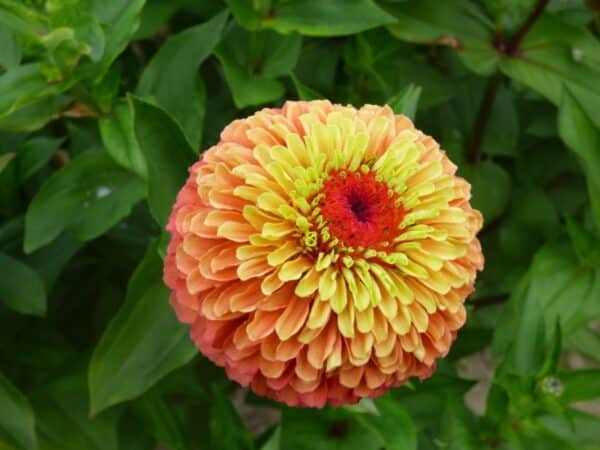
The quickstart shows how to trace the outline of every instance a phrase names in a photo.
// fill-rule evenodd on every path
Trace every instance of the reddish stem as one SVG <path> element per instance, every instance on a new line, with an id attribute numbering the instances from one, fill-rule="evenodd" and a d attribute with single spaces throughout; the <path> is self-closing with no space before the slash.
<path id="1" fill-rule="evenodd" d="M 483 97 L 473 128 L 471 138 L 467 147 L 467 161 L 472 164 L 476 163 L 480 160 L 481 154 L 481 146 L 490 117 L 497 92 L 501 80 L 501 76 L 495 76 L 488 79 Z"/>
<path id="2" fill-rule="evenodd" d="M 538 0 L 536 4 L 532 10 L 530 14 L 525 21 L 514 35 L 507 44 L 505 52 L 509 55 L 514 55 L 518 50 L 519 46 L 526 35 L 541 15 L 548 4 L 550 0 Z"/>

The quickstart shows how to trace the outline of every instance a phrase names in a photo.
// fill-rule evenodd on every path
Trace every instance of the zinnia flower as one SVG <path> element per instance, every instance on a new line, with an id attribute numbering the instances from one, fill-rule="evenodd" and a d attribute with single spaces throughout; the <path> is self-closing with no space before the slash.
<path id="1" fill-rule="evenodd" d="M 433 373 L 436 358 L 445 356 L 465 319 L 464 299 L 472 292 L 477 270 L 482 270 L 483 258 L 476 234 L 482 226 L 482 215 L 469 205 L 470 184 L 455 175 L 456 168 L 432 138 L 415 129 L 408 117 L 395 115 L 390 108 L 370 105 L 357 109 L 324 101 L 288 102 L 280 109 L 264 109 L 247 118 L 233 121 L 222 133 L 220 142 L 205 152 L 200 161 L 190 168 L 190 177 L 179 194 L 167 229 L 173 233 L 165 263 L 165 281 L 172 290 L 170 301 L 180 321 L 191 324 L 191 336 L 202 353 L 224 369 L 232 379 L 262 395 L 296 406 L 340 405 L 379 395 L 415 376 L 425 378 Z"/>

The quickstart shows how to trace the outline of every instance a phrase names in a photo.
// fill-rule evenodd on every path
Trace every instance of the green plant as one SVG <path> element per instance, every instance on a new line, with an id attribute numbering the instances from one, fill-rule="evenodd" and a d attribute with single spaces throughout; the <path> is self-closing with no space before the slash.
<path id="1" fill-rule="evenodd" d="M 597 405 L 578 403 L 600 399 L 600 87 L 600 5 L 597 0 L 201 0 L 0 0 L 0 407 L 0 449 L 35 450 L 152 450 L 159 442 L 170 449 L 531 449 L 600 449 L 600 422 Z M 243 393 L 222 371 L 200 356 L 169 306 L 162 278 L 162 259 L 169 236 L 163 230 L 175 198 L 199 152 L 216 143 L 224 125 L 261 107 L 296 99 L 328 98 L 338 103 L 385 104 L 415 119 L 417 126 L 436 138 L 472 186 L 473 204 L 486 218 L 481 237 L 487 264 L 468 303 L 468 321 L 434 376 L 422 383 L 416 380 L 378 399 L 336 409 L 310 410 L 289 408 Z M 465 358 L 489 348 L 493 375 L 485 409 L 476 414 L 464 403 L 464 395 L 475 383 L 464 378 Z M 573 358 L 585 358 L 586 368 L 574 368 Z"/>

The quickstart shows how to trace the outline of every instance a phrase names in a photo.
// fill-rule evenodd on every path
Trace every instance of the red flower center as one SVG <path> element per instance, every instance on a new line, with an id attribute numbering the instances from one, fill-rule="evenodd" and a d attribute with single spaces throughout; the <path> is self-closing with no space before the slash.
<path id="1" fill-rule="evenodd" d="M 369 248 L 377 250 L 386 250 L 385 242 L 390 243 L 398 233 L 398 228 L 405 214 L 402 205 L 396 206 L 398 202 L 398 195 L 390 189 L 385 182 L 377 181 L 374 173 L 365 174 L 337 171 L 331 173 L 328 179 L 324 183 L 322 192 L 324 196 L 320 203 L 322 214 L 327 221 L 331 233 L 347 246 Z"/>

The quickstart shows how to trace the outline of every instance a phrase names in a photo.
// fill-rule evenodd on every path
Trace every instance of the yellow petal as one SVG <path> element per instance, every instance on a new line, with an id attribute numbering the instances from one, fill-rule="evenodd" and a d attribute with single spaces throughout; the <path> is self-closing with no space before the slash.
<path id="1" fill-rule="evenodd" d="M 374 319 L 373 308 L 368 308 L 363 311 L 356 311 L 356 322 L 358 330 L 363 333 L 367 333 L 373 330 L 374 323 Z"/>
<path id="2" fill-rule="evenodd" d="M 386 293 L 382 295 L 382 299 L 378 307 L 382 313 L 387 319 L 391 319 L 396 316 L 397 313 L 398 303 L 397 299 L 390 294 Z"/>
<path id="3" fill-rule="evenodd" d="M 296 280 L 300 279 L 303 274 L 312 267 L 312 263 L 308 257 L 300 256 L 292 260 L 285 262 L 281 268 L 279 272 L 279 278 L 283 281 L 287 281 Z"/>
<path id="4" fill-rule="evenodd" d="M 354 304 L 358 311 L 364 311 L 370 304 L 370 296 L 369 292 L 367 288 L 362 281 L 357 280 L 356 286 L 357 290 L 357 294 L 354 298 Z"/>
<path id="5" fill-rule="evenodd" d="M 313 267 L 311 267 L 310 270 L 305 273 L 296 286 L 295 291 L 296 295 L 303 297 L 307 297 L 311 295 L 318 289 L 320 277 L 320 273 Z"/>
<path id="6" fill-rule="evenodd" d="M 338 275 L 337 270 L 333 266 L 329 266 L 321 275 L 319 281 L 319 295 L 322 300 L 327 300 L 331 298 L 335 292 L 336 288 L 336 279 Z"/>
<path id="7" fill-rule="evenodd" d="M 395 332 L 399 335 L 404 335 L 409 331 L 411 327 L 411 323 L 410 314 L 406 306 L 402 305 L 399 305 L 398 313 L 394 318 L 389 320 L 390 324 Z"/>
<path id="8" fill-rule="evenodd" d="M 343 276 L 338 276 L 336 280 L 336 287 L 335 291 L 330 300 L 331 307 L 336 314 L 338 314 L 342 312 L 346 306 L 348 301 L 348 295 L 346 286 L 346 282 Z"/>
<path id="9" fill-rule="evenodd" d="M 337 316 L 338 320 L 338 327 L 342 335 L 347 338 L 353 337 L 355 333 L 354 330 L 355 313 L 352 303 L 348 303 L 345 309 Z"/>
<path id="10" fill-rule="evenodd" d="M 326 324 L 329 319 L 331 312 L 331 308 L 328 302 L 318 301 L 313 301 L 311 309 L 307 322 L 307 327 L 311 329 L 318 329 L 322 327 Z"/>
<path id="11" fill-rule="evenodd" d="M 256 203 L 259 208 L 263 210 L 274 214 L 279 215 L 278 211 L 280 206 L 288 204 L 286 200 L 279 195 L 271 191 L 269 191 L 261 194 L 258 198 Z"/>
<path id="12" fill-rule="evenodd" d="M 404 304 L 410 304 L 414 299 L 414 293 L 408 286 L 404 280 L 402 275 L 395 270 L 389 270 L 388 273 L 391 277 L 393 279 L 397 294 L 396 297 Z"/>
<path id="13" fill-rule="evenodd" d="M 283 222 L 269 223 L 265 223 L 262 229 L 261 235 L 267 239 L 272 240 L 276 240 L 280 238 L 284 237 L 292 233 L 296 230 L 295 224 L 290 222 L 282 221 Z"/>
<path id="14" fill-rule="evenodd" d="M 286 241 L 284 245 L 278 248 L 269 254 L 267 259 L 269 264 L 272 266 L 277 266 L 282 264 L 289 259 L 295 256 L 301 252 L 301 248 L 292 241 Z"/>
<path id="15" fill-rule="evenodd" d="M 428 326 L 428 315 L 422 307 L 416 302 L 412 303 L 414 304 L 409 305 L 408 309 L 409 309 L 411 320 L 418 332 L 423 333 L 427 330 Z"/>
<path id="16" fill-rule="evenodd" d="M 270 273 L 262 280 L 261 284 L 261 288 L 262 292 L 266 295 L 270 295 L 281 287 L 285 282 L 281 280 L 278 275 L 278 269 L 276 269 Z"/>
<path id="17" fill-rule="evenodd" d="M 276 217 L 265 212 L 253 205 L 246 205 L 243 210 L 243 217 L 258 231 L 262 231 L 264 224 L 275 221 Z"/>

